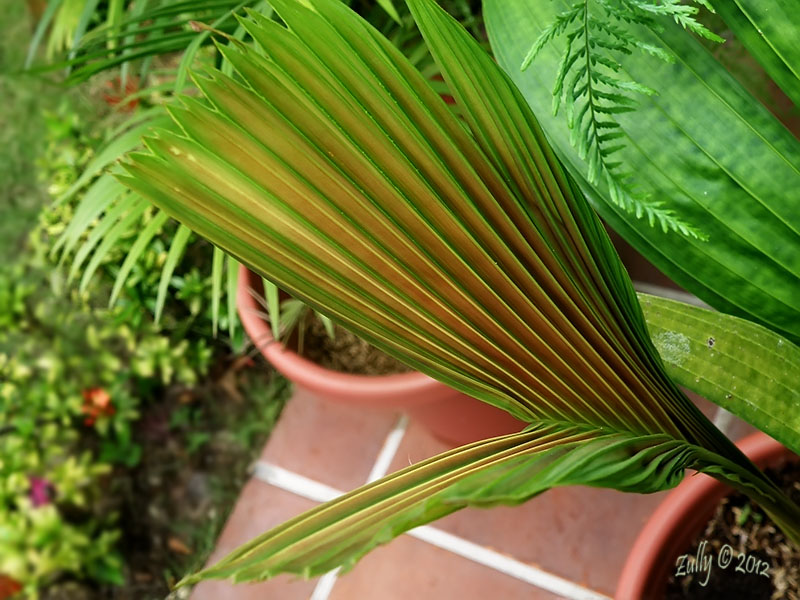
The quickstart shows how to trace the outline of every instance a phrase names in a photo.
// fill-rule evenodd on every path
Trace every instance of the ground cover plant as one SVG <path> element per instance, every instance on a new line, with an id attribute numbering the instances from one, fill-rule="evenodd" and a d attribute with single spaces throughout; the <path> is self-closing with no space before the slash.
<path id="1" fill-rule="evenodd" d="M 52 207 L 46 207 L 30 241 L 0 273 L 0 515 L 0 573 L 11 591 L 18 590 L 26 597 L 61 598 L 162 598 L 181 575 L 203 563 L 244 481 L 254 455 L 270 431 L 285 397 L 285 384 L 266 369 L 250 370 L 250 357 L 231 358 L 224 345 L 212 341 L 209 329 L 200 337 L 186 326 L 175 332 L 163 327 L 179 314 L 181 323 L 192 323 L 191 314 L 181 299 L 167 303 L 166 314 L 171 316 L 158 328 L 135 294 L 111 311 L 104 306 L 113 271 L 82 295 L 59 282 L 57 265 L 47 256 L 56 236 L 47 234 L 67 224 Z M 66 166 L 54 160 L 49 164 L 63 175 Z M 54 171 L 47 179 L 58 183 Z"/>
<path id="2" fill-rule="evenodd" d="M 306 513 L 253 540 L 186 582 L 214 576 L 254 581 L 282 572 L 316 575 L 338 566 L 351 567 L 364 553 L 408 529 L 469 505 L 516 504 L 557 485 L 586 484 L 647 493 L 675 486 L 689 467 L 711 474 L 753 498 L 795 544 L 800 542 L 800 510 L 700 413 L 669 376 L 649 334 L 642 308 L 597 216 L 584 198 L 585 183 L 558 158 L 520 90 L 464 30 L 429 0 L 410 0 L 411 9 L 464 119 L 454 115 L 425 80 L 379 33 L 334 0 L 273 1 L 283 24 L 254 12 L 241 22 L 261 49 L 233 40 L 220 50 L 236 71 L 237 79 L 214 70 L 195 77 L 204 98 L 186 98 L 169 109 L 178 127 L 147 139 L 148 152 L 132 154 L 122 181 L 284 289 L 406 363 L 470 395 L 504 409 L 531 425 L 520 433 L 477 442 L 410 467 Z M 675 372 L 703 373 L 712 400 L 725 394 L 739 410 L 755 395 L 763 401 L 749 418 L 760 426 L 770 419 L 783 442 L 797 449 L 798 413 L 793 410 L 799 350 L 783 334 L 784 315 L 772 321 L 779 334 L 735 318 L 644 297 L 643 304 L 662 308 L 645 312 L 683 343 L 662 345 Z M 703 355 L 692 345 L 714 326 Z M 744 355 L 750 368 L 745 375 L 732 368 Z M 714 360 L 728 367 L 715 374 Z M 694 333 L 674 332 L 683 324 Z"/>

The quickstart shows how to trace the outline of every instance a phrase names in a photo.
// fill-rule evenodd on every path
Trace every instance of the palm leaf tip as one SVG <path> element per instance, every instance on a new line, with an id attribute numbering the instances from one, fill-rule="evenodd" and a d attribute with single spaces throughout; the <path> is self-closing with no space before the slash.
<path id="1" fill-rule="evenodd" d="M 404 57 L 365 22 L 335 0 L 272 1 L 285 26 L 255 16 L 244 23 L 264 55 L 244 45 L 227 46 L 223 53 L 239 73 L 239 81 L 219 73 L 197 80 L 209 106 L 192 101 L 171 112 L 184 133 L 165 132 L 147 141 L 150 154 L 134 155 L 127 167 L 138 192 L 279 286 L 406 363 L 470 395 L 504 409 L 532 425 L 526 432 L 460 448 L 344 496 L 263 535 L 201 575 L 251 580 L 284 571 L 313 575 L 353 561 L 380 542 L 470 503 L 519 502 L 552 486 L 581 481 L 628 490 L 651 491 L 673 485 L 686 465 L 699 464 L 702 447 L 728 457 L 725 468 L 742 481 L 759 477 L 667 378 L 650 340 L 631 285 L 600 223 L 551 151 L 537 122 L 516 88 L 469 35 L 429 0 L 411 0 L 410 7 L 464 115 L 466 128 Z M 608 463 L 593 462 L 582 449 L 590 442 L 602 443 Z M 515 485 L 488 488 L 487 472 Z"/>

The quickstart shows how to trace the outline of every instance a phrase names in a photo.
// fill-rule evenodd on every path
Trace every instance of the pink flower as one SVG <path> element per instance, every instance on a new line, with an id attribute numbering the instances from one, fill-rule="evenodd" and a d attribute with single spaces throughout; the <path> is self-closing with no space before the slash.
<path id="1" fill-rule="evenodd" d="M 34 507 L 38 507 L 46 505 L 51 502 L 51 496 L 52 486 L 49 481 L 43 478 L 34 476 L 29 476 L 30 487 L 29 496 Z"/>

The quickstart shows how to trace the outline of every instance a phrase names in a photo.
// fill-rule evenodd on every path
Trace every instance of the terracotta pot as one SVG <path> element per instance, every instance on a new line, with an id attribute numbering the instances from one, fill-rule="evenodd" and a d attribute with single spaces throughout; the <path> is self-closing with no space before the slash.
<path id="1" fill-rule="evenodd" d="M 732 492 L 731 488 L 711 477 L 703 474 L 696 474 L 688 477 L 671 492 L 650 518 L 634 543 L 621 574 L 615 596 L 616 600 L 657 600 L 664 597 L 669 574 L 674 570 L 676 560 L 702 531 L 712 516 L 721 499 Z M 794 455 L 782 445 L 761 432 L 750 435 L 736 445 L 760 468 L 778 466 Z"/>
<path id="2" fill-rule="evenodd" d="M 258 314 L 264 311 L 250 290 L 261 291 L 261 280 L 243 265 L 240 270 L 237 296 L 238 312 L 246 332 L 267 360 L 297 387 L 324 401 L 353 405 L 375 410 L 402 411 L 424 426 L 439 439 L 453 445 L 461 445 L 474 441 L 521 430 L 525 425 L 503 411 L 467 396 L 419 372 L 378 376 L 345 374 L 324 368 L 302 357 L 274 340 L 269 324 Z"/>

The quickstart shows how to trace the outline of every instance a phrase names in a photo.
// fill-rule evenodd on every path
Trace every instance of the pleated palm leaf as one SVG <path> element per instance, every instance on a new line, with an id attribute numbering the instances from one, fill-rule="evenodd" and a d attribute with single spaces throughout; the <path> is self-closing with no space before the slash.
<path id="1" fill-rule="evenodd" d="M 196 80 L 206 100 L 187 99 L 171 111 L 183 134 L 164 132 L 146 142 L 151 152 L 131 156 L 124 182 L 255 270 L 392 355 L 463 392 L 508 411 L 531 425 L 519 433 L 473 443 L 419 463 L 318 507 L 253 540 L 188 582 L 204 577 L 265 578 L 281 571 L 317 575 L 340 565 L 350 566 L 367 551 L 404 531 L 468 505 L 517 504 L 555 485 L 582 484 L 649 493 L 676 485 L 687 467 L 703 470 L 743 490 L 765 507 L 791 538 L 800 541 L 800 511 L 707 420 L 666 375 L 648 334 L 629 280 L 600 223 L 554 155 L 534 117 L 513 84 L 458 24 L 429 0 L 408 1 L 465 119 L 460 121 L 402 55 L 365 22 L 335 0 L 271 1 L 287 28 L 253 13 L 244 23 L 262 51 L 235 42 L 222 50 L 241 78 L 236 80 L 216 72 Z"/>

